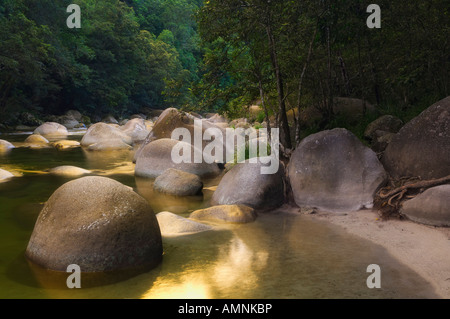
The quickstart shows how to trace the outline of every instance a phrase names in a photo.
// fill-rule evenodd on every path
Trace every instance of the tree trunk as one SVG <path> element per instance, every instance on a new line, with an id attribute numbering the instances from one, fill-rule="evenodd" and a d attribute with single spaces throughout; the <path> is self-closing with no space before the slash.
<path id="1" fill-rule="evenodd" d="M 299 82 L 298 88 L 297 109 L 297 114 L 295 117 L 294 115 L 296 127 L 295 136 L 295 145 L 298 145 L 300 141 L 300 133 L 301 127 L 300 123 L 301 105 L 301 93 L 303 81 L 306 71 L 308 65 L 312 54 L 312 49 L 314 41 L 317 31 L 317 25 L 316 25 L 312 38 L 309 44 L 309 46 L 307 58 L 303 67 Z"/>
<path id="2" fill-rule="evenodd" d="M 281 142 L 286 149 L 291 149 L 292 147 L 289 128 L 286 112 L 285 98 L 284 95 L 283 80 L 279 65 L 276 51 L 275 46 L 275 42 L 269 21 L 266 27 L 267 36 L 268 36 L 270 56 L 275 75 L 276 80 L 278 97 L 279 117 L 280 128 L 281 132 L 280 136 Z"/>

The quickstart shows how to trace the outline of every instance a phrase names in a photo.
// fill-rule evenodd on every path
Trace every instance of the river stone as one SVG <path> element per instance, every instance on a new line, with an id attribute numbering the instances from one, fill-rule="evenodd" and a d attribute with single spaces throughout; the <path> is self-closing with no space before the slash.
<path id="1" fill-rule="evenodd" d="M 244 205 L 217 205 L 219 206 L 214 206 L 204 209 L 197 210 L 191 213 L 189 217 L 193 219 L 202 220 L 212 221 L 217 222 L 240 223 L 247 223 L 252 222 L 256 219 L 257 215 L 254 209 L 248 206 Z"/>
<path id="2" fill-rule="evenodd" d="M 373 151 L 361 143 L 355 135 L 345 129 L 339 128 L 331 130 L 323 131 L 304 138 L 292 154 L 288 168 L 288 174 L 295 202 L 300 207 L 313 207 L 333 212 L 354 211 L 365 207 L 369 208 L 373 206 L 374 195 L 378 189 L 385 181 L 387 177 L 386 172 Z"/>
<path id="3" fill-rule="evenodd" d="M 168 194 L 178 196 L 193 196 L 199 194 L 203 188 L 203 184 L 200 178 L 196 175 L 186 172 L 172 168 L 169 168 L 156 178 L 154 183 L 154 187 L 157 191 Z"/>
<path id="4" fill-rule="evenodd" d="M 140 118 L 135 118 L 130 120 L 126 123 L 126 124 L 119 128 L 123 131 L 122 132 L 130 136 L 133 142 L 134 143 L 145 140 L 148 135 L 150 132 L 147 128 L 144 119 Z"/>
<path id="5" fill-rule="evenodd" d="M 380 131 L 388 133 L 396 133 L 400 130 L 403 125 L 403 121 L 396 117 L 391 115 L 383 115 L 368 125 L 364 133 L 364 137 L 368 138 L 370 140 L 374 140 L 378 137 L 382 137 L 379 134 L 377 137 L 377 131 Z"/>
<path id="6" fill-rule="evenodd" d="M 261 167 L 269 165 L 267 164 L 262 164 L 259 158 L 257 163 L 251 163 L 247 161 L 243 163 L 237 163 L 224 175 L 212 197 L 211 202 L 214 205 L 224 205 L 239 204 L 246 205 L 258 210 L 267 210 L 279 207 L 284 203 L 285 188 L 284 183 L 284 170 L 283 165 L 279 163 L 278 171 L 274 174 L 261 174 Z"/>
<path id="7" fill-rule="evenodd" d="M 408 177 L 420 177 L 423 179 L 428 179 L 439 178 L 450 175 L 450 96 L 432 105 L 415 118 L 409 122 L 393 137 L 391 142 L 387 147 L 382 158 L 382 161 L 387 170 L 393 178 Z"/>
<path id="8" fill-rule="evenodd" d="M 129 270 L 138 270 L 147 271 L 157 265 L 162 260 L 162 241 L 159 226 L 155 216 L 148 202 L 128 187 L 112 179 L 94 176 L 78 178 L 63 185 L 55 191 L 46 203 L 39 215 L 25 253 L 28 259 L 44 268 L 59 271 L 66 271 L 68 265 L 76 263 L 85 273 Z"/>
<path id="9" fill-rule="evenodd" d="M 45 136 L 51 136 L 49 137 L 56 136 L 66 136 L 68 135 L 68 131 L 66 127 L 58 123 L 54 122 L 45 122 L 45 123 L 41 125 L 34 130 L 34 134 L 39 134 Z"/>
<path id="10" fill-rule="evenodd" d="M 78 147 L 81 145 L 80 142 L 73 140 L 61 140 L 53 142 L 50 144 L 57 149 L 60 150 L 72 148 Z"/>
<path id="11" fill-rule="evenodd" d="M 14 175 L 8 171 L 4 170 L 5 169 L 0 169 L 0 182 L 6 181 L 11 178 L 15 176 Z"/>
<path id="12" fill-rule="evenodd" d="M 62 165 L 64 166 L 59 166 L 51 169 L 49 170 L 50 174 L 67 177 L 74 177 L 86 175 L 91 173 L 91 171 L 74 166 L 66 165 Z"/>
<path id="13" fill-rule="evenodd" d="M 156 215 L 161 231 L 162 236 L 186 235 L 205 231 L 213 229 L 212 227 L 180 216 L 169 212 L 161 212 Z"/>
<path id="14" fill-rule="evenodd" d="M 100 122 L 92 125 L 87 131 L 80 142 L 82 146 L 88 147 L 94 144 L 99 144 L 90 148 L 93 150 L 99 150 L 115 148 L 126 148 L 132 145 L 132 138 L 128 135 L 123 132 L 119 129 L 113 126 L 109 125 L 105 123 Z M 127 147 L 122 144 L 127 144 Z"/>
<path id="15" fill-rule="evenodd" d="M 202 135 L 202 149 L 212 141 L 203 140 L 203 134 L 207 129 L 212 128 L 220 130 L 221 133 L 224 139 L 226 135 L 224 129 L 205 119 L 199 120 L 190 114 L 183 112 L 181 112 L 174 108 L 168 108 L 162 113 L 154 124 L 151 131 L 143 142 L 141 146 L 137 151 L 135 155 L 135 160 L 138 158 L 144 147 L 154 140 L 165 138 L 172 138 L 172 134 L 175 129 L 186 129 L 190 134 L 192 142 L 195 134 L 195 120 L 202 125 L 201 129 Z M 221 144 L 223 148 L 223 154 L 226 154 L 225 144 L 225 140 L 221 140 Z M 173 138 L 179 138 L 177 136 Z"/>
<path id="16" fill-rule="evenodd" d="M 167 168 L 175 168 L 179 170 L 197 175 L 201 177 L 218 175 L 220 172 L 218 165 L 214 163 L 209 164 L 203 161 L 200 163 L 194 163 L 194 149 L 192 145 L 187 143 L 165 138 L 154 141 L 144 146 L 136 160 L 135 175 L 142 177 L 155 178 L 162 174 Z M 177 143 L 182 143 L 179 145 L 185 145 L 186 149 L 191 149 L 191 155 L 192 163 L 177 163 L 173 162 L 171 152 Z"/>
<path id="17" fill-rule="evenodd" d="M 25 143 L 34 144 L 48 144 L 49 142 L 44 136 L 37 134 L 32 134 L 25 139 Z"/>
<path id="18" fill-rule="evenodd" d="M 15 146 L 11 143 L 5 140 L 1 140 L 0 138 L 0 151 L 5 150 L 9 150 L 15 148 Z"/>
<path id="19" fill-rule="evenodd" d="M 441 226 L 450 227 L 450 185 L 442 185 L 434 187 L 428 189 L 414 198 L 403 203 L 400 213 L 415 222 L 433 226 Z"/>
<path id="20" fill-rule="evenodd" d="M 89 145 L 86 150 L 93 151 L 99 151 L 118 150 L 131 150 L 132 148 L 130 145 L 123 142 L 119 140 L 112 140 L 108 141 L 103 141 Z"/>

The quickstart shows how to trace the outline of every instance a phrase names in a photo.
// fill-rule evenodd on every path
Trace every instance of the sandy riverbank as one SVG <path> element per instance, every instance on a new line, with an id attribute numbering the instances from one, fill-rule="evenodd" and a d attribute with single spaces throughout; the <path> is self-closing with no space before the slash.
<path id="1" fill-rule="evenodd" d="M 313 214 L 308 214 L 311 218 L 325 221 L 344 228 L 349 233 L 371 241 L 382 246 L 393 256 L 416 272 L 431 284 L 435 289 L 437 294 L 443 298 L 450 299 L 450 228 L 438 228 L 419 224 L 404 220 L 393 220 L 383 221 L 379 219 L 376 211 L 370 210 L 363 210 L 361 211 L 341 214 L 321 212 L 317 212 Z"/>

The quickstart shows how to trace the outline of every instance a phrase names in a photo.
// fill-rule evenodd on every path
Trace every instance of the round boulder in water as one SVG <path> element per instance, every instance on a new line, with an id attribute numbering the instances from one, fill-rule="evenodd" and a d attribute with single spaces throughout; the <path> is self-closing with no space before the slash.
<path id="1" fill-rule="evenodd" d="M 243 205 L 220 205 L 214 206 L 208 208 L 195 211 L 188 216 L 193 219 L 202 220 L 212 221 L 217 222 L 240 223 L 246 223 L 253 222 L 257 216 L 253 208 Z"/>
<path id="2" fill-rule="evenodd" d="M 79 266 L 82 272 L 90 273 L 129 270 L 147 271 L 157 265 L 162 260 L 162 243 L 160 229 L 155 216 L 148 202 L 128 187 L 114 180 L 103 177 L 83 177 L 64 184 L 53 193 L 41 211 L 37 220 L 26 250 L 27 258 L 38 265 L 47 269 L 59 271 L 66 271 L 68 265 L 75 264 Z"/>
<path id="3" fill-rule="evenodd" d="M 34 134 L 39 134 L 45 136 L 51 136 L 49 137 L 56 136 L 66 136 L 68 135 L 68 131 L 66 127 L 58 123 L 54 122 L 46 122 L 38 127 L 34 130 Z"/>
<path id="4" fill-rule="evenodd" d="M 238 163 L 224 175 L 212 197 L 212 205 L 226 205 L 239 204 L 246 205 L 258 210 L 266 210 L 276 208 L 280 206 L 284 203 L 285 188 L 284 183 L 284 168 L 277 158 L 265 157 L 260 157 L 256 163 L 251 163 L 247 161 L 243 163 Z M 275 172 L 271 174 L 263 174 L 263 168 L 269 168 L 269 158 L 277 163 Z"/>
<path id="5" fill-rule="evenodd" d="M 170 168 L 165 171 L 159 176 L 155 180 L 154 187 L 157 191 L 168 194 L 178 196 L 193 196 L 199 194 L 203 188 L 203 184 L 200 178 L 196 175 L 175 169 Z"/>
<path id="6" fill-rule="evenodd" d="M 197 175 L 201 177 L 218 175 L 220 173 L 220 169 L 216 163 L 207 163 L 203 161 L 200 163 L 194 163 L 194 148 L 191 144 L 181 141 L 166 138 L 162 138 L 149 143 L 143 147 L 137 156 L 135 170 L 135 175 L 140 177 L 155 178 L 162 174 L 167 168 L 174 168 L 186 172 Z M 191 161 L 177 163 L 173 158 L 173 154 L 177 149 L 186 150 L 191 153 Z"/>

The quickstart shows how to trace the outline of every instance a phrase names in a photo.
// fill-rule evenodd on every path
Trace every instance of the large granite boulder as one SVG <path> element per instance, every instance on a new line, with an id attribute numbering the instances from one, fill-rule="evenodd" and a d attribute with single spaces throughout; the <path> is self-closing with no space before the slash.
<path id="1" fill-rule="evenodd" d="M 162 174 L 167 168 L 174 168 L 179 170 L 197 175 L 201 177 L 218 175 L 221 171 L 216 163 L 209 164 L 204 161 L 200 163 L 194 163 L 194 149 L 192 145 L 187 143 L 166 138 L 162 138 L 154 141 L 144 146 L 136 160 L 135 175 L 142 177 L 155 178 Z M 188 163 L 175 163 L 172 158 L 172 151 L 176 145 L 184 145 L 186 149 L 190 149 L 192 162 Z"/>
<path id="2" fill-rule="evenodd" d="M 122 149 L 129 149 L 133 142 L 131 137 L 123 132 L 119 129 L 115 127 L 102 122 L 98 122 L 100 123 L 93 124 L 87 131 L 80 142 L 82 146 L 86 147 L 90 150 L 99 150 Z"/>
<path id="3" fill-rule="evenodd" d="M 172 138 L 172 134 L 175 129 L 185 129 L 189 132 L 191 139 L 191 144 L 194 144 L 194 138 L 196 130 L 202 134 L 201 139 L 202 149 L 211 142 L 203 139 L 203 134 L 207 129 L 212 128 L 219 130 L 223 137 L 221 144 L 223 148 L 223 153 L 226 154 L 225 143 L 225 130 L 206 119 L 201 120 L 188 113 L 182 112 L 174 108 L 168 108 L 160 115 L 154 124 L 150 132 L 143 142 L 139 149 L 136 152 L 134 160 L 136 161 L 145 146 L 155 140 L 166 138 Z M 179 138 L 177 135 L 173 138 Z"/>
<path id="4" fill-rule="evenodd" d="M 66 271 L 68 265 L 75 264 L 79 266 L 82 272 L 90 273 L 129 270 L 138 270 L 147 271 L 157 265 L 162 260 L 162 241 L 159 226 L 155 216 L 147 201 L 137 194 L 130 188 L 114 180 L 103 177 L 83 177 L 66 183 L 56 190 L 48 200 L 39 215 L 26 250 L 26 258 L 46 269 L 61 271 Z"/>
<path id="5" fill-rule="evenodd" d="M 443 226 L 450 227 L 450 185 L 442 185 L 434 187 L 428 189 L 414 198 L 403 203 L 400 213 L 413 221 L 424 224 L 434 226 Z"/>
<path id="6" fill-rule="evenodd" d="M 252 222 L 256 219 L 257 215 L 254 209 L 248 206 L 244 205 L 219 205 L 203 209 L 197 210 L 191 213 L 189 217 L 193 219 L 209 221 L 217 222 L 238 223 L 247 223 Z"/>
<path id="7" fill-rule="evenodd" d="M 385 182 L 387 175 L 383 167 L 372 150 L 361 143 L 355 135 L 345 129 L 336 129 L 324 131 L 309 136 L 303 140 L 292 154 L 288 168 L 288 174 L 294 199 L 297 205 L 301 207 L 314 207 L 329 211 L 351 211 L 358 210 L 364 207 L 372 207 L 374 196 L 379 187 Z"/>
<path id="8" fill-rule="evenodd" d="M 408 177 L 420 177 L 423 179 L 429 179 L 438 178 L 450 175 L 450 96 L 432 105 L 415 118 L 406 124 L 392 139 L 386 149 L 382 158 L 382 161 L 387 171 L 393 178 Z"/>
<path id="9" fill-rule="evenodd" d="M 262 174 L 261 170 L 263 166 L 269 166 L 269 164 L 264 164 L 259 157 L 256 163 L 251 163 L 247 161 L 243 163 L 238 163 L 224 175 L 212 197 L 211 202 L 214 205 L 222 205 L 239 204 L 246 205 L 258 210 L 267 210 L 279 207 L 284 203 L 285 196 L 284 175 L 284 169 L 282 164 L 278 162 L 278 170 L 273 174 Z"/>
<path id="10" fill-rule="evenodd" d="M 160 192 L 176 196 L 191 196 L 198 195 L 201 191 L 203 187 L 203 184 L 200 178 L 196 175 L 186 172 L 172 168 L 169 168 L 156 178 L 154 184 L 154 189 Z"/>
<path id="11" fill-rule="evenodd" d="M 45 123 L 41 125 L 34 130 L 34 134 L 39 134 L 48 137 L 63 137 L 68 135 L 68 131 L 66 127 L 58 123 L 54 122 L 45 122 Z"/>

